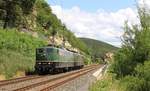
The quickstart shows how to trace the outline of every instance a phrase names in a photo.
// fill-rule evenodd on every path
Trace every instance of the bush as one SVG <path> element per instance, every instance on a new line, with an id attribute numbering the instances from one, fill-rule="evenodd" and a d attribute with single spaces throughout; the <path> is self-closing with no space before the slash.
<path id="1" fill-rule="evenodd" d="M 125 33 L 124 33 L 122 41 L 123 43 L 121 50 L 115 56 L 115 61 L 112 68 L 114 73 L 118 74 L 116 75 L 122 77 L 129 75 L 131 75 L 135 72 L 135 68 L 138 64 L 142 64 L 146 61 L 144 60 L 150 60 L 150 28 L 150 24 L 148 24 L 149 20 L 147 19 L 150 19 L 150 14 L 144 11 L 145 10 L 144 8 L 141 12 L 139 9 L 140 22 L 143 23 L 139 26 L 140 25 L 132 25 L 132 27 L 128 27 L 130 26 L 126 23 L 125 24 L 125 28 L 124 26 Z M 142 25 L 142 24 L 146 24 L 147 25 Z"/>
<path id="2" fill-rule="evenodd" d="M 1 52 L 0 61 L 0 74 L 3 74 L 8 78 L 12 77 L 16 72 L 21 70 L 22 71 L 32 71 L 34 70 L 35 56 L 35 49 L 38 47 L 46 45 L 46 42 L 38 38 L 35 38 L 29 35 L 21 33 L 11 29 L 12 30 L 4 30 L 0 29 L 0 54 Z"/>
<path id="3" fill-rule="evenodd" d="M 125 91 L 147 91 L 149 90 L 145 90 L 146 84 L 145 85 L 145 80 L 137 77 L 131 76 L 127 76 L 125 77 L 120 81 L 121 87 L 122 90 Z"/>
<path id="4" fill-rule="evenodd" d="M 32 56 L 36 53 L 34 51 L 36 50 L 34 49 L 40 46 L 46 45 L 46 41 L 45 43 L 43 40 L 36 38 L 33 37 L 29 35 L 25 34 L 23 34 L 15 30 L 2 30 L 1 28 L 0 33 L 0 49 L 6 48 L 4 49 L 14 50 L 18 52 L 22 53 L 26 55 Z"/>
<path id="5" fill-rule="evenodd" d="M 112 63 L 110 71 L 111 71 L 111 72 L 116 74 L 116 78 L 121 77 L 123 77 L 127 75 L 132 74 L 133 70 L 134 72 L 134 67 L 136 63 L 133 61 L 133 53 L 132 49 L 127 48 L 123 48 L 121 49 L 115 54 L 114 58 L 114 62 Z"/>
<path id="6" fill-rule="evenodd" d="M 143 78 L 148 81 L 150 81 L 150 61 L 147 61 L 143 64 L 145 65 L 140 64 L 135 68 L 136 72 L 136 75 L 139 77 Z"/>
<path id="7" fill-rule="evenodd" d="M 0 49 L 1 56 L 0 59 L 0 74 L 2 74 L 6 76 L 6 78 L 9 78 L 16 74 L 17 71 L 27 71 L 25 72 L 33 71 L 34 69 L 34 64 L 35 62 L 33 57 L 26 56 L 22 54 L 15 51 L 10 50 L 6 49 Z"/>
<path id="8" fill-rule="evenodd" d="M 146 90 L 144 91 L 148 91 L 150 88 L 150 61 L 147 61 L 143 64 L 145 65 L 140 64 L 135 68 L 136 72 L 136 76 L 145 80 L 146 87 L 145 88 Z"/>
<path id="9" fill-rule="evenodd" d="M 139 25 L 132 25 L 132 27 L 128 27 L 130 26 L 126 23 L 124 28 L 125 32 L 123 36 L 123 43 L 122 47 L 119 52 L 116 53 L 115 56 L 114 62 L 111 67 L 111 72 L 115 73 L 117 78 L 120 82 L 119 83 L 120 87 L 118 87 L 119 91 L 150 91 L 150 61 L 146 61 L 149 60 L 150 60 L 150 13 L 149 9 L 143 8 L 139 8 L 138 12 L 139 12 L 140 27 Z M 99 90 L 94 90 L 97 91 L 101 91 Z M 107 85 L 109 85 L 108 82 Z M 114 81 L 113 83 L 115 84 Z M 105 84 L 104 85 L 105 87 Z"/>
<path id="10" fill-rule="evenodd" d="M 114 74 L 108 73 L 104 75 L 102 79 L 93 84 L 90 88 L 90 91 L 122 91 L 117 87 L 119 86 L 118 82 L 119 84 L 118 80 L 114 79 Z"/>

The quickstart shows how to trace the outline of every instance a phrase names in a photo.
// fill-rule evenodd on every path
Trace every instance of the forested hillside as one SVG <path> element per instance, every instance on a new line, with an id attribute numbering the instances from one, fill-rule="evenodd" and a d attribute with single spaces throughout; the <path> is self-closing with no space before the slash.
<path id="1" fill-rule="evenodd" d="M 63 39 L 60 41 L 64 41 L 70 44 L 72 49 L 76 49 L 81 53 L 86 56 L 87 56 L 88 60 L 90 61 L 87 55 L 89 55 L 89 51 L 86 49 L 88 49 L 84 43 L 74 36 L 74 34 L 68 30 L 66 26 L 53 14 L 51 9 L 48 3 L 44 0 L 0 0 L 0 51 L 1 55 L 0 60 L 0 77 L 4 75 L 6 79 L 7 78 L 13 77 L 17 72 L 18 71 L 34 71 L 35 55 L 35 48 L 42 46 L 46 46 L 51 43 L 57 46 L 61 47 L 63 45 L 59 45 L 55 44 L 55 40 L 56 38 Z"/>
<path id="2" fill-rule="evenodd" d="M 73 33 L 68 30 L 64 24 L 53 14 L 51 9 L 47 2 L 44 0 L 11 0 L 13 1 L 7 0 L 1 0 L 0 3 L 0 26 L 5 29 L 15 28 L 20 31 L 21 31 L 37 32 L 39 37 L 43 38 L 43 35 L 47 40 L 51 37 L 49 36 L 56 36 L 54 35 L 63 36 L 64 40 L 69 41 L 70 44 L 74 47 L 78 48 L 78 49 L 87 53 L 88 53 L 86 46 L 78 39 L 75 37 Z"/>
<path id="3" fill-rule="evenodd" d="M 119 48 L 113 46 L 104 42 L 92 39 L 86 38 L 80 38 L 87 46 L 88 47 L 91 54 L 94 58 L 103 58 L 105 54 L 109 52 L 113 53 L 117 51 Z"/>

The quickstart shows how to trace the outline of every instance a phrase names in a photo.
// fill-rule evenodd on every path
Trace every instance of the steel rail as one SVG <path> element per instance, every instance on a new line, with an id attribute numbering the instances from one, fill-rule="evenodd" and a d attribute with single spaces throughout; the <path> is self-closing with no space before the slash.
<path id="1" fill-rule="evenodd" d="M 25 81 L 35 79 L 42 78 L 39 76 L 26 76 L 24 77 L 23 77 L 12 79 L 0 81 L 0 87 L 7 85 L 13 84 Z"/>
<path id="2" fill-rule="evenodd" d="M 84 68 L 72 73 L 68 74 L 58 77 L 44 81 L 30 85 L 20 88 L 19 88 L 15 90 L 12 91 L 25 91 L 36 87 L 41 86 L 45 84 L 47 84 L 51 82 L 57 81 L 57 80 L 65 78 L 76 74 L 80 73 L 84 71 L 87 71 L 89 69 L 91 70 L 90 71 L 94 69 L 96 66 L 97 65 L 91 65 L 93 66 L 89 66 Z M 91 67 L 93 69 L 90 69 Z M 85 73 L 84 72 L 84 74 L 85 74 Z M 83 75 L 83 74 L 82 73 L 82 75 Z M 51 87 L 50 86 L 50 88 L 51 88 Z M 43 89 L 43 91 L 44 91 L 44 90 Z"/>
<path id="3" fill-rule="evenodd" d="M 85 74 L 86 74 L 91 71 L 95 69 L 96 68 L 92 68 L 92 69 L 87 70 L 79 74 L 75 75 L 72 77 L 62 81 L 49 86 L 48 87 L 41 90 L 39 91 L 49 91 L 54 89 L 66 83 L 79 77 Z"/>

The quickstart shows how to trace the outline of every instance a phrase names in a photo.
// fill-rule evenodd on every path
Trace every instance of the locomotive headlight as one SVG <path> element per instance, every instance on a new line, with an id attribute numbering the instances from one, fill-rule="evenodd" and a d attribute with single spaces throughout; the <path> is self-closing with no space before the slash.
<path id="1" fill-rule="evenodd" d="M 47 64 L 52 64 L 50 62 Z"/>
<path id="2" fill-rule="evenodd" d="M 40 64 L 41 64 L 41 62 L 37 63 Z"/>

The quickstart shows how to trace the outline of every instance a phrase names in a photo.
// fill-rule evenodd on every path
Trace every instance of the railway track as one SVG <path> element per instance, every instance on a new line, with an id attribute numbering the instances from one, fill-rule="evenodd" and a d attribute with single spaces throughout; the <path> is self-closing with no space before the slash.
<path id="1" fill-rule="evenodd" d="M 78 73 L 78 72 L 67 77 L 66 77 L 59 79 L 57 80 L 59 81 L 55 80 L 56 83 L 53 84 L 48 86 L 48 87 L 45 88 L 40 90 L 41 91 L 50 91 L 66 83 L 79 77 L 80 76 L 81 76 L 91 71 L 96 70 L 94 69 L 99 67 L 100 66 L 95 66 L 97 67 L 86 69 L 88 70 L 83 70 Z"/>
<path id="2" fill-rule="evenodd" d="M 2 86 L 11 84 L 18 83 L 24 81 L 30 80 L 33 79 L 37 79 L 41 77 L 39 76 L 28 76 L 24 77 L 21 77 L 19 78 L 6 80 L 0 81 L 0 87 L 2 87 Z"/>
<path id="3" fill-rule="evenodd" d="M 34 91 L 48 91 L 57 87 L 69 81 L 74 79 L 91 71 L 97 68 L 98 67 L 100 66 L 93 65 L 91 66 L 89 66 L 84 68 L 80 70 L 69 72 L 62 75 L 61 74 L 57 75 L 53 76 L 55 75 L 49 76 L 36 76 L 26 77 L 15 79 L 5 81 L 1 81 L 0 84 L 0 91 L 29 91 L 27 90 Z M 19 85 L 22 83 L 24 85 Z"/>

